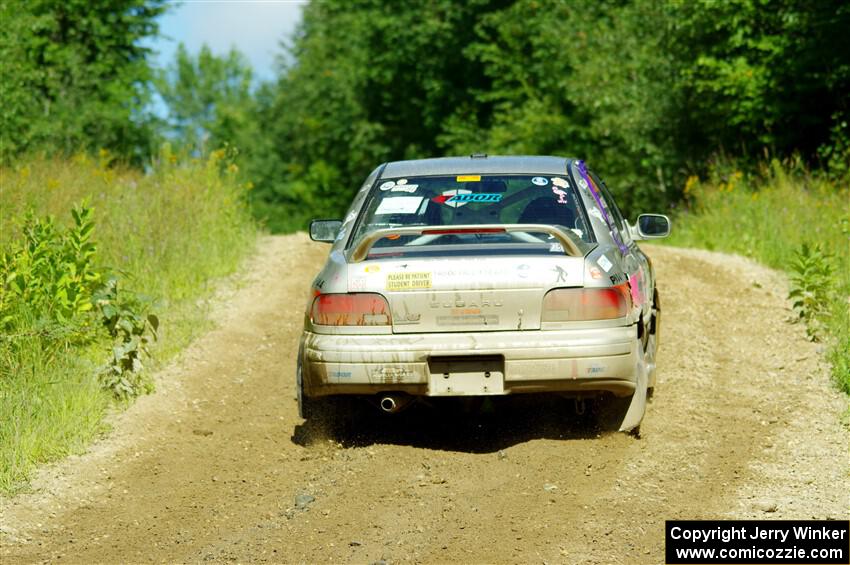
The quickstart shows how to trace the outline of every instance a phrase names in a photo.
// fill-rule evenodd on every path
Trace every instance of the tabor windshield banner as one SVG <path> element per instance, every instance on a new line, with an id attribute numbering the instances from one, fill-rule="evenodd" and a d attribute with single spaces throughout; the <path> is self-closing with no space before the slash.
<path id="1" fill-rule="evenodd" d="M 812 520 L 790 521 L 745 520 L 713 521 L 684 520 L 666 522 L 665 533 L 665 557 L 668 564 L 841 564 L 850 564 L 850 521 L 820 521 Z"/>

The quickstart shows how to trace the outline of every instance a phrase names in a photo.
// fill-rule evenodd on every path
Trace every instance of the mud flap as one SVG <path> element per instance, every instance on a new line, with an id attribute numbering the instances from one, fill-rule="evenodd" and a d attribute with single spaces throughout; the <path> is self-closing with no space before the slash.
<path id="1" fill-rule="evenodd" d="M 637 379 L 635 392 L 632 396 L 630 403 L 618 431 L 628 432 L 631 431 L 639 426 L 645 413 L 647 398 L 648 373 L 645 360 L 636 364 L 636 373 Z"/>
<path id="2" fill-rule="evenodd" d="M 305 401 L 303 391 L 302 360 L 303 345 L 302 343 L 299 347 L 296 371 L 296 397 L 298 405 L 298 414 L 301 419 L 306 419 L 305 412 Z"/>
<path id="3" fill-rule="evenodd" d="M 648 346 L 645 355 L 647 371 L 648 376 L 647 381 L 647 385 L 649 389 L 654 389 L 656 385 L 656 363 L 655 359 L 657 350 L 657 340 L 655 334 L 650 334 L 648 340 Z"/>

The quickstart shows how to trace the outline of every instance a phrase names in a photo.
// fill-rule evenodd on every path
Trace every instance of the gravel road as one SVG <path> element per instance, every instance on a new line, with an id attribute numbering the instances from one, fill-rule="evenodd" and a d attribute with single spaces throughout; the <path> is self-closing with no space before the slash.
<path id="1" fill-rule="evenodd" d="M 663 308 L 658 385 L 638 438 L 616 433 L 599 434 L 592 419 L 575 415 L 570 403 L 515 401 L 497 406 L 495 412 L 468 417 L 431 411 L 411 411 L 398 420 L 369 419 L 358 430 L 332 437 L 305 426 L 297 415 L 293 372 L 308 285 L 328 250 L 300 235 L 265 237 L 240 277 L 217 299 L 213 315 L 217 325 L 157 376 L 158 391 L 109 419 L 113 430 L 84 454 L 44 468 L 34 480 L 32 492 L 0 500 L 0 562 L 230 562 L 397 562 L 662 563 L 665 518 L 849 518 L 848 431 L 839 421 L 848 401 L 831 387 L 816 344 L 807 342 L 801 327 L 791 324 L 783 277 L 742 258 L 710 252 L 647 246 L 656 267 Z"/>

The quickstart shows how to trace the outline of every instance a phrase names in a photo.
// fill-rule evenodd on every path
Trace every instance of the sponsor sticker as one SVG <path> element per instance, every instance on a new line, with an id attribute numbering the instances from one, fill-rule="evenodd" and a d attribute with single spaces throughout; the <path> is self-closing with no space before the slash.
<path id="1" fill-rule="evenodd" d="M 380 185 L 379 188 L 381 191 L 385 191 L 389 190 L 394 187 L 396 183 L 393 181 L 389 181 Z"/>
<path id="2" fill-rule="evenodd" d="M 618 284 L 624 282 L 626 279 L 625 275 L 621 273 L 615 273 L 609 277 L 610 280 L 612 284 Z"/>
<path id="3" fill-rule="evenodd" d="M 608 209 L 607 205 L 594 181 L 590 177 L 585 164 L 583 161 L 578 161 L 578 169 L 581 176 L 580 183 L 583 188 L 588 188 L 591 194 L 602 213 L 604 221 L 607 225 L 610 232 L 622 255 L 628 254 L 628 248 L 623 241 L 617 229 Z"/>
<path id="4" fill-rule="evenodd" d="M 443 204 L 454 207 L 459 207 L 469 203 L 497 203 L 501 201 L 503 195 L 499 193 L 474 193 L 468 190 L 460 189 L 442 192 L 444 193 L 431 199 L 438 204 Z"/>
<path id="5" fill-rule="evenodd" d="M 416 213 L 424 198 L 420 196 L 406 196 L 402 197 L 389 197 L 382 200 L 375 212 L 376 215 L 389 214 L 409 214 Z"/>
<path id="6" fill-rule="evenodd" d="M 613 265 L 609 259 L 603 254 L 597 261 L 599 265 L 606 273 L 609 272 Z"/>
<path id="7" fill-rule="evenodd" d="M 416 191 L 419 186 L 414 184 L 407 185 L 397 184 L 396 186 L 392 187 L 391 192 L 401 192 L 412 193 Z"/>
<path id="8" fill-rule="evenodd" d="M 567 271 L 559 266 L 555 266 L 553 270 L 557 276 L 556 283 L 561 282 L 567 282 Z"/>
<path id="9" fill-rule="evenodd" d="M 598 209 L 594 207 L 589 207 L 588 210 L 589 215 L 597 219 L 601 222 L 605 222 L 604 218 L 601 213 Z"/>
<path id="10" fill-rule="evenodd" d="M 552 190 L 553 193 L 558 196 L 557 204 L 568 204 L 566 198 L 567 192 L 558 187 L 553 185 Z"/>
<path id="11" fill-rule="evenodd" d="M 634 303 L 639 304 L 643 303 L 642 279 L 642 275 L 639 270 L 638 272 L 628 277 L 629 287 L 630 285 L 632 299 Z"/>
<path id="12" fill-rule="evenodd" d="M 399 313 L 394 313 L 393 318 L 393 324 L 397 325 L 402 324 L 419 324 L 421 317 L 421 313 L 408 313 L 403 314 Z"/>
<path id="13" fill-rule="evenodd" d="M 534 185 L 541 186 L 545 186 L 547 185 L 549 181 L 544 177 L 533 177 L 531 181 Z"/>
<path id="14" fill-rule="evenodd" d="M 362 290 L 366 288 L 368 280 L 366 276 L 354 276 L 349 279 L 348 283 L 348 287 L 349 291 L 353 291 Z"/>
<path id="15" fill-rule="evenodd" d="M 554 242 L 556 243 L 551 243 L 550 246 L 549 251 L 552 252 L 556 252 L 563 253 L 564 251 L 562 244 L 558 242 Z"/>
<path id="16" fill-rule="evenodd" d="M 553 185 L 563 188 L 566 188 L 568 185 L 566 180 L 560 177 L 553 177 L 551 180 Z"/>
<path id="17" fill-rule="evenodd" d="M 478 325 L 498 325 L 499 321 L 499 315 L 461 315 L 459 316 L 436 316 L 436 325 L 445 326 Z"/>
<path id="18" fill-rule="evenodd" d="M 501 201 L 503 195 L 498 193 L 474 193 L 470 194 L 457 194 L 451 198 L 452 201 L 457 202 L 489 202 L 496 203 Z"/>
<path id="19" fill-rule="evenodd" d="M 432 201 L 439 204 L 445 204 L 449 206 L 457 208 L 466 204 L 466 202 L 457 202 L 453 201 L 449 202 L 455 195 L 462 194 L 471 194 L 471 191 L 466 189 L 454 189 L 452 190 L 445 191 L 440 195 L 433 198 L 432 197 Z"/>
<path id="20" fill-rule="evenodd" d="M 480 175 L 460 175 L 456 177 L 456 182 L 478 182 L 482 179 Z"/>
<path id="21" fill-rule="evenodd" d="M 517 267 L 517 273 L 518 277 L 525 279 L 529 276 L 530 269 L 530 265 L 526 264 L 522 264 L 518 266 Z"/>
<path id="22" fill-rule="evenodd" d="M 393 367 L 382 367 L 373 369 L 369 371 L 370 379 L 381 382 L 387 383 L 400 382 L 414 378 L 414 372 L 408 369 L 401 367 Z"/>
<path id="23" fill-rule="evenodd" d="M 424 289 L 428 289 L 432 287 L 432 272 L 401 272 L 399 273 L 391 273 L 387 274 L 386 283 L 386 290 L 391 291 L 409 290 Z"/>

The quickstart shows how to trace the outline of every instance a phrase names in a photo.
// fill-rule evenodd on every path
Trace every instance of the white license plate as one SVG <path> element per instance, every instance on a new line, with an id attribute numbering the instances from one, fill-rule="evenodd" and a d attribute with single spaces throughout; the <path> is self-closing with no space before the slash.
<path id="1" fill-rule="evenodd" d="M 458 357 L 456 358 L 432 358 L 429 363 L 429 395 L 437 396 L 504 395 L 504 362 L 502 358 L 490 357 Z"/>

